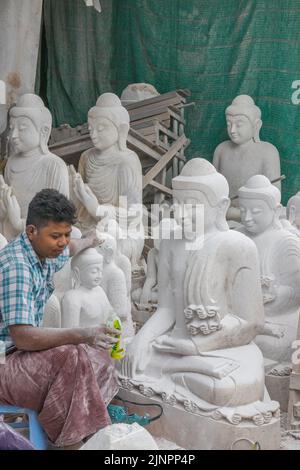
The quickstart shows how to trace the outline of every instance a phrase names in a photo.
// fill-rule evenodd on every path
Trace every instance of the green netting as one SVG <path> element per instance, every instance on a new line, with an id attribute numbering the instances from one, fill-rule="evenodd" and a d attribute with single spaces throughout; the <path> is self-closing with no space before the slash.
<path id="1" fill-rule="evenodd" d="M 87 109 L 94 103 L 97 95 L 111 88 L 118 93 L 131 82 L 150 82 L 162 93 L 177 88 L 190 88 L 196 107 L 187 111 L 187 134 L 192 143 L 189 149 L 189 157 L 201 156 L 211 160 L 215 146 L 227 138 L 225 127 L 224 109 L 237 94 L 250 94 L 262 110 L 263 124 L 261 139 L 272 143 L 280 150 L 282 171 L 288 178 L 283 184 L 283 203 L 300 188 L 300 107 L 291 103 L 292 82 L 300 78 L 300 31 L 299 26 L 300 0 L 100 0 L 104 11 L 99 15 L 93 10 L 85 7 L 82 0 L 45 0 L 44 14 L 47 46 L 48 50 L 47 97 L 56 123 L 69 122 L 73 125 L 85 122 Z"/>
<path id="2" fill-rule="evenodd" d="M 40 57 L 40 68 L 36 88 L 47 102 L 53 115 L 53 125 L 56 126 L 63 123 L 68 123 L 73 126 L 86 122 L 87 110 L 95 104 L 96 98 L 103 92 L 111 90 L 110 79 L 110 66 L 112 45 L 111 38 L 112 12 L 112 0 L 102 0 L 103 11 L 100 15 L 94 8 L 87 8 L 82 0 L 44 0 L 43 16 L 44 26 L 42 46 Z"/>

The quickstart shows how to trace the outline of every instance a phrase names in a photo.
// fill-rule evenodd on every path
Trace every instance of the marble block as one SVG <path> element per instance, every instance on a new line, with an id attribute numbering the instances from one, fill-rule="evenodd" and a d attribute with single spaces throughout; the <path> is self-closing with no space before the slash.
<path id="1" fill-rule="evenodd" d="M 128 390 L 121 388 L 118 395 L 123 399 L 139 403 L 159 404 L 163 406 L 164 414 L 157 420 L 150 424 L 147 428 L 152 435 L 172 441 L 184 449 L 199 450 L 229 450 L 237 445 L 239 449 L 249 449 L 249 440 L 253 442 L 259 442 L 261 449 L 266 450 L 275 450 L 280 448 L 280 430 L 279 409 L 274 415 L 267 418 L 265 424 L 257 425 L 251 420 L 244 420 L 236 425 L 228 422 L 217 416 L 201 415 L 185 409 L 181 405 L 175 404 L 165 403 L 157 397 L 152 396 L 147 398 L 135 390 Z M 131 411 L 141 414 L 141 406 L 130 405 Z M 147 412 L 153 416 L 154 411 L 152 406 L 143 408 L 145 413 Z"/>

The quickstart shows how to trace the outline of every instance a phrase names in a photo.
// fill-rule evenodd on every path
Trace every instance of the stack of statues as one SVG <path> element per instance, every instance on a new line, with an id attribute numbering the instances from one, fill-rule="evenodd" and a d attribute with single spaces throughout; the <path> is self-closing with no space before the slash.
<path id="1" fill-rule="evenodd" d="M 234 425 L 242 431 L 246 427 L 248 436 L 256 436 L 260 425 L 268 426 L 274 442 L 279 440 L 279 403 L 265 388 L 265 379 L 267 375 L 288 376 L 291 368 L 292 343 L 296 338 L 300 301 L 300 192 L 290 199 L 287 206 L 286 217 L 282 216 L 280 185 L 280 160 L 278 150 L 270 143 L 260 141 L 259 134 L 262 125 L 261 112 L 250 96 L 242 95 L 235 98 L 225 112 L 230 140 L 222 143 L 215 150 L 212 164 L 205 159 L 195 158 L 186 163 L 180 175 L 172 179 L 173 202 L 179 209 L 176 220 L 166 221 L 171 237 L 160 236 L 163 223 L 157 229 L 159 233 L 149 254 L 144 286 L 134 290 L 131 284 L 132 274 L 143 270 L 143 255 L 144 239 L 142 197 L 142 169 L 138 156 L 126 146 L 130 122 L 128 113 L 117 96 L 111 93 L 102 94 L 88 114 L 89 130 L 94 147 L 82 154 L 77 171 L 49 152 L 47 145 L 52 123 L 51 114 L 39 97 L 33 94 L 23 95 L 9 113 L 10 141 L 10 154 L 0 181 L 0 248 L 24 229 L 28 205 L 35 193 L 44 188 L 55 188 L 72 199 L 78 211 L 77 237 L 94 228 L 99 232 L 99 248 L 86 250 L 74 257 L 56 283 L 56 288 L 49 304 L 45 324 L 64 327 L 91 326 L 105 323 L 112 311 L 121 318 L 127 343 L 127 354 L 118 367 L 120 382 L 126 393 L 145 395 L 150 399 L 198 417 L 202 426 L 217 430 L 214 445 L 218 445 L 223 425 Z M 133 301 L 155 311 L 136 335 L 131 313 Z"/>

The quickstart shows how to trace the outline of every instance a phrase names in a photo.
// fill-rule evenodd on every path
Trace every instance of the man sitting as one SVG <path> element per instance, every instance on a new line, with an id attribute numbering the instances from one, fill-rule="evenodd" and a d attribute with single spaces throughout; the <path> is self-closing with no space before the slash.
<path id="1" fill-rule="evenodd" d="M 25 231 L 0 251 L 0 340 L 5 341 L 6 345 L 15 345 L 17 349 L 6 357 L 6 363 L 0 366 L 0 403 L 26 407 L 37 411 L 40 422 L 51 441 L 58 447 L 78 447 L 81 440 L 110 423 L 106 407 L 118 389 L 114 368 L 108 351 L 117 340 L 111 335 L 120 333 L 105 327 L 59 329 L 41 327 L 45 305 L 53 290 L 53 274 L 63 267 L 71 254 L 93 245 L 95 241 L 90 237 L 70 241 L 72 225 L 75 221 L 75 208 L 70 201 L 56 190 L 45 189 L 36 194 L 29 205 Z"/>

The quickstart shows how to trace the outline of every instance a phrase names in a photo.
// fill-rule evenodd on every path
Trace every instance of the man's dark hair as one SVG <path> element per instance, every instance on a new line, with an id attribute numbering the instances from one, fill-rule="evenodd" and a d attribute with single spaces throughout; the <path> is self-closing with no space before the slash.
<path id="1" fill-rule="evenodd" d="M 52 189 L 43 189 L 34 196 L 29 205 L 27 218 L 26 222 L 26 226 L 33 225 L 39 228 L 47 225 L 49 221 L 56 222 L 65 222 L 73 225 L 76 221 L 76 210 L 74 204 L 63 195 L 56 190 Z"/>

